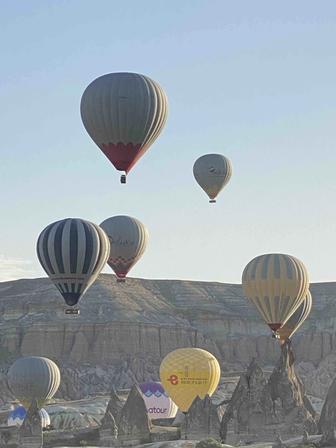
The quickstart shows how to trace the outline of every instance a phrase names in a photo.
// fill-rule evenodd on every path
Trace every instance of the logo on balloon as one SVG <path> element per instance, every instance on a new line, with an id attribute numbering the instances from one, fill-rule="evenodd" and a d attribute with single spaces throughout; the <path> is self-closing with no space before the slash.
<path id="1" fill-rule="evenodd" d="M 173 385 L 177 385 L 179 381 L 178 380 L 178 376 L 176 375 L 170 375 L 170 377 L 166 380 L 168 381 Z"/>

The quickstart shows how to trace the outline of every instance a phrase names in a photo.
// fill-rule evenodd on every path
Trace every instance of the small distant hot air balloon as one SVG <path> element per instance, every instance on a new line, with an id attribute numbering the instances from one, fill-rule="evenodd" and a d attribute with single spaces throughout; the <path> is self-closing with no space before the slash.
<path id="1" fill-rule="evenodd" d="M 281 345 L 285 343 L 289 339 L 291 339 L 294 334 L 302 325 L 305 321 L 309 315 L 312 308 L 312 297 L 309 291 L 299 307 L 297 309 L 290 317 L 282 327 L 277 331 L 277 335 Z"/>
<path id="2" fill-rule="evenodd" d="M 7 376 L 9 387 L 14 395 L 24 406 L 27 410 L 29 408 L 33 400 L 36 400 L 39 408 L 41 408 L 48 400 L 52 398 L 57 391 L 60 384 L 60 372 L 58 366 L 50 359 L 42 357 L 28 356 L 16 360 L 9 370 Z"/>
<path id="3" fill-rule="evenodd" d="M 177 407 L 165 391 L 161 384 L 158 382 L 147 382 L 139 385 L 141 391 L 144 399 L 147 410 L 148 415 L 150 419 L 164 419 L 175 418 L 177 411 Z"/>
<path id="4" fill-rule="evenodd" d="M 228 158 L 220 154 L 206 154 L 197 159 L 193 167 L 194 176 L 197 182 L 209 197 L 211 204 L 216 202 L 216 198 L 219 193 L 230 180 L 232 173 L 232 165 Z"/>
<path id="5" fill-rule="evenodd" d="M 37 242 L 37 252 L 38 258 L 43 268 L 51 280 L 55 285 L 68 305 L 72 307 L 76 305 L 82 296 L 97 278 L 99 274 L 105 265 L 109 255 L 110 244 L 107 236 L 103 230 L 96 224 L 81 219 L 73 218 L 68 218 L 53 223 L 47 226 L 41 233 Z"/>
<path id="6" fill-rule="evenodd" d="M 142 256 L 146 248 L 148 239 L 148 232 L 145 226 L 138 220 L 129 216 L 119 215 L 104 220 L 100 225 L 107 235 L 110 242 L 110 254 L 107 262 L 112 269 L 116 274 L 119 281 L 123 281 L 129 271 Z"/>
<path id="7" fill-rule="evenodd" d="M 215 391 L 218 385 L 221 373 L 219 364 L 216 358 L 210 353 L 202 349 L 196 348 L 182 348 L 170 352 L 162 361 L 160 367 L 160 377 L 162 385 L 168 394 L 182 412 L 187 413 L 194 399 L 198 396 L 202 399 L 207 395 L 211 396 Z"/>
<path id="8" fill-rule="evenodd" d="M 156 139 L 162 130 L 166 121 L 168 107 L 166 95 L 158 83 L 146 76 L 134 73 L 110 73 L 97 78 L 87 87 L 82 96 L 80 108 L 82 120 L 85 128 L 92 139 L 111 162 L 117 170 L 128 173 L 134 165 L 147 150 Z M 121 175 L 121 182 L 126 183 L 126 175 Z"/>
<path id="9" fill-rule="evenodd" d="M 255 305 L 261 316 L 269 326 L 273 332 L 277 332 L 286 322 L 289 318 L 298 308 L 308 293 L 309 283 L 308 273 L 303 263 L 293 256 L 282 254 L 267 254 L 256 257 L 248 263 L 244 270 L 242 277 L 242 284 L 245 296 Z"/>
<path id="10" fill-rule="evenodd" d="M 26 416 L 27 410 L 21 405 L 17 407 L 12 411 L 11 412 L 8 417 L 7 424 L 9 426 L 15 426 L 19 427 L 23 425 L 22 424 Z M 46 428 L 46 427 L 50 426 L 50 417 L 46 410 L 43 408 L 39 410 L 39 414 L 41 418 L 42 428 Z"/>

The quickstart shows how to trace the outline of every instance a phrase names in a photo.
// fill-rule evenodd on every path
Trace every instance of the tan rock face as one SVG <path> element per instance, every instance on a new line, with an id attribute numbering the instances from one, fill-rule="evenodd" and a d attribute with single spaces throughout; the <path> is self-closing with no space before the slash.
<path id="1" fill-rule="evenodd" d="M 118 429 L 118 435 L 125 436 L 140 436 L 149 435 L 151 428 L 151 423 L 148 417 L 146 406 L 142 396 L 141 392 L 137 386 L 133 386 L 130 392 L 126 402 L 121 411 L 119 416 L 116 421 Z"/>
<path id="2" fill-rule="evenodd" d="M 241 287 L 237 285 L 201 282 L 129 279 L 125 284 L 116 283 L 113 275 L 102 275 L 80 303 L 81 312 L 79 316 L 64 315 L 63 299 L 48 279 L 22 280 L 0 284 L 0 364 L 3 374 L 12 360 L 21 355 L 40 355 L 50 357 L 61 365 L 64 380 L 58 396 L 80 398 L 88 394 L 107 393 L 113 384 L 117 387 L 130 387 L 135 381 L 158 380 L 158 366 L 163 356 L 175 348 L 187 346 L 196 346 L 210 350 L 221 362 L 223 370 L 243 370 L 253 357 L 263 366 L 273 366 L 280 355 L 278 344 L 270 336 L 269 330 L 261 320 L 253 307 L 243 296 Z M 336 311 L 334 305 L 336 284 L 313 284 L 311 289 L 314 302 L 312 314 L 293 341 L 299 371 L 303 379 L 308 379 L 308 390 L 324 396 L 332 378 L 332 363 L 324 364 L 336 351 Z M 316 367 L 320 373 L 317 381 L 313 379 L 313 371 Z M 2 398 L 10 395 L 4 384 Z M 301 374 L 300 365 L 305 366 Z"/>
<path id="3" fill-rule="evenodd" d="M 246 442 L 266 440 L 272 440 L 275 432 L 290 437 L 300 436 L 305 430 L 310 434 L 316 433 L 317 428 L 314 411 L 305 393 L 302 383 L 296 374 L 293 363 L 293 354 L 289 345 L 284 345 L 280 358 L 269 379 L 267 381 L 262 370 L 258 365 L 255 360 L 251 362 L 246 372 L 242 374 L 230 401 L 227 406 L 221 422 L 220 435 L 222 440 L 236 441 L 240 438 Z"/>

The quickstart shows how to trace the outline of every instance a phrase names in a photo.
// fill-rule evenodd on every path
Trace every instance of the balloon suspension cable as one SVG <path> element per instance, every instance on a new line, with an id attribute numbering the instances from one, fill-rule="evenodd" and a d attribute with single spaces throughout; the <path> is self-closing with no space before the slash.
<path id="1" fill-rule="evenodd" d="M 117 277 L 117 283 L 125 283 L 126 282 L 126 278 L 121 277 Z"/>
<path id="2" fill-rule="evenodd" d="M 279 339 L 280 339 L 280 335 L 276 332 L 278 331 L 272 331 L 272 338 Z"/>
<path id="3" fill-rule="evenodd" d="M 76 308 L 66 308 L 64 311 L 65 314 L 68 315 L 79 315 L 80 313 L 80 309 Z"/>
<path id="4" fill-rule="evenodd" d="M 186 441 L 188 438 L 188 412 L 183 412 L 183 413 L 185 417 L 185 437 L 184 437 Z"/>
<path id="5" fill-rule="evenodd" d="M 124 173 L 122 176 L 121 174 L 120 180 L 121 184 L 126 184 L 126 176 Z"/>

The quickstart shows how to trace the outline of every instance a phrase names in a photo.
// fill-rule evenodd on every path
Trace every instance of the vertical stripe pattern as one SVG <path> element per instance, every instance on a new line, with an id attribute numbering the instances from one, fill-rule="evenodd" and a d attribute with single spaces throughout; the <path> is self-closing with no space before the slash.
<path id="1" fill-rule="evenodd" d="M 128 172 L 136 162 L 146 151 L 159 135 L 163 128 L 167 118 L 168 108 L 167 98 L 162 88 L 155 81 L 144 75 L 133 73 L 110 73 L 96 79 L 87 87 L 82 96 L 80 108 L 82 120 L 86 130 L 95 143 L 105 154 L 117 169 Z"/>
<path id="2" fill-rule="evenodd" d="M 69 306 L 75 305 L 86 291 L 96 279 L 103 268 L 108 258 L 110 246 L 108 238 L 104 231 L 97 225 L 88 221 L 76 218 L 68 218 L 53 223 L 46 227 L 39 236 L 37 243 L 37 256 L 44 270 L 60 292 Z"/>
<path id="3" fill-rule="evenodd" d="M 33 400 L 36 399 L 39 407 L 42 407 L 48 400 L 52 398 L 57 391 L 60 384 L 60 372 L 58 366 L 50 359 L 42 357 L 30 356 L 17 359 L 9 370 L 7 377 L 9 387 L 17 399 L 28 409 Z"/>
<path id="4" fill-rule="evenodd" d="M 303 263 L 293 256 L 282 254 L 267 254 L 256 257 L 248 263 L 244 270 L 242 277 L 242 284 L 245 296 L 254 304 L 262 317 L 270 326 L 273 329 L 277 329 L 284 325 L 289 318 L 296 310 L 300 305 L 308 293 L 309 283 L 308 273 Z"/>
<path id="5" fill-rule="evenodd" d="M 129 216 L 119 215 L 104 220 L 100 225 L 107 235 L 110 242 L 110 255 L 108 259 L 108 263 L 109 265 L 119 278 L 124 278 L 137 261 L 141 258 L 146 248 L 148 240 L 148 232 L 145 226 L 137 219 Z"/>
<path id="6" fill-rule="evenodd" d="M 282 342 L 289 338 L 291 338 L 294 334 L 302 325 L 310 314 L 312 307 L 312 297 L 310 292 L 308 290 L 308 293 L 301 304 L 297 309 L 286 322 L 277 332 L 280 340 Z"/>
<path id="7" fill-rule="evenodd" d="M 197 159 L 193 167 L 193 172 L 195 179 L 211 200 L 215 199 L 219 193 L 230 180 L 232 173 L 232 166 L 230 160 L 221 154 L 207 154 Z"/>

